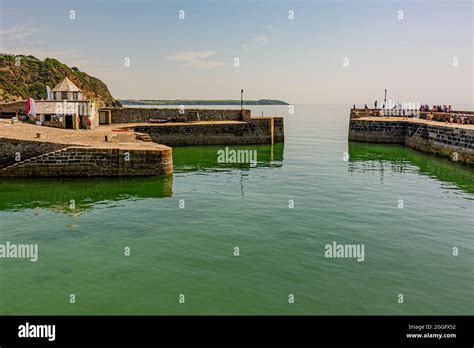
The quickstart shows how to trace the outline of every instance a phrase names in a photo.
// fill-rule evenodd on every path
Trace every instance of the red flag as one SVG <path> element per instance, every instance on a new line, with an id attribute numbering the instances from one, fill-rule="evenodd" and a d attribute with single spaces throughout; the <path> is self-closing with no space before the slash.
<path id="1" fill-rule="evenodd" d="M 26 109 L 26 114 L 28 115 L 30 111 L 31 105 L 30 97 L 27 98 Z"/>

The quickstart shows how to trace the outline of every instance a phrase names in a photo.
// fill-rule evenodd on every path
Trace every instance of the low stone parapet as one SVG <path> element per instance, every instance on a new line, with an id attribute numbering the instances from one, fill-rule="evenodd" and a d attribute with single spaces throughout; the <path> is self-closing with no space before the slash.
<path id="1" fill-rule="evenodd" d="M 188 122 L 203 121 L 243 121 L 248 120 L 251 116 L 251 111 L 247 109 L 242 110 L 218 109 L 199 109 L 161 108 L 112 108 L 106 110 L 110 111 L 112 124 L 137 123 L 149 123 L 151 119 L 159 119 L 163 120 L 178 119 L 183 119 Z"/>
<path id="2" fill-rule="evenodd" d="M 172 152 L 171 148 L 164 146 L 157 147 L 156 149 L 139 149 L 81 147 L 73 146 L 47 153 L 18 162 L 0 170 L 0 176 L 9 177 L 51 177 L 55 176 L 64 177 L 102 177 L 125 176 L 146 176 L 169 175 L 173 173 Z"/>
<path id="3" fill-rule="evenodd" d="M 258 117 L 251 118 L 246 122 L 223 122 L 180 124 L 168 123 L 170 124 L 133 126 L 133 131 L 141 133 L 148 133 L 154 142 L 171 146 L 206 145 L 233 145 L 256 144 L 270 144 L 273 142 L 284 142 L 284 127 L 283 118 L 279 117 Z"/>

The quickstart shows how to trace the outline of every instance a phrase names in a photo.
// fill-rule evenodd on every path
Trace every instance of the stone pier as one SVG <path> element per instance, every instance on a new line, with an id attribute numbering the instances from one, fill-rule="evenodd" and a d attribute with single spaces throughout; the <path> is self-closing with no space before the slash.
<path id="1" fill-rule="evenodd" d="M 474 112 L 433 113 L 423 112 L 416 116 L 386 116 L 381 114 L 380 110 L 352 109 L 351 113 L 348 137 L 350 141 L 357 141 L 379 143 L 391 143 L 402 144 L 427 153 L 447 157 L 453 161 L 470 165 L 474 165 L 474 119 Z M 470 124 L 451 123 L 451 117 L 455 121 L 461 117 Z"/>

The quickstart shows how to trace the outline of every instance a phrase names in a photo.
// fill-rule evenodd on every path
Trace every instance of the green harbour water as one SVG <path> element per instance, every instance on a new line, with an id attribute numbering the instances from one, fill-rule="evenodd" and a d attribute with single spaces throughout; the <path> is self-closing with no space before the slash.
<path id="1" fill-rule="evenodd" d="M 229 147 L 233 149 L 257 150 L 257 166 L 217 163 L 217 152 L 226 146 L 173 147 L 174 175 L 164 178 L 92 179 L 0 179 L 0 242 L 39 244 L 38 262 L 21 259 L 0 259 L 0 314 L 125 314 L 129 315 L 156 314 L 474 314 L 474 169 L 401 146 L 347 142 L 349 106 L 295 105 L 295 114 L 288 114 L 288 106 L 251 106 L 254 115 L 285 115 L 285 144 Z M 325 258 L 325 246 L 334 242 L 365 245 L 365 260 L 360 262 L 353 258 Z M 76 295 L 76 304 L 69 303 L 70 294 Z M 295 303 L 288 303 L 288 294 L 294 294 Z M 185 294 L 185 303 L 179 303 L 179 294 Z M 453 247 L 459 248 L 459 255 L 453 257 Z M 398 294 L 403 294 L 404 303 L 398 303 Z M 130 247 L 130 256 L 123 255 L 126 247 Z M 240 255 L 234 256 L 234 247 L 239 247 Z M 289 200 L 294 200 L 294 208 L 289 208 Z"/>

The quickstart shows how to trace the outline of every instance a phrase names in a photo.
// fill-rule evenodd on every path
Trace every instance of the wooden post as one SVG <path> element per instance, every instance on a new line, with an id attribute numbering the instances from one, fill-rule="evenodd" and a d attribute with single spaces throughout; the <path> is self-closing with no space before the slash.
<path id="1" fill-rule="evenodd" d="M 245 90 L 241 89 L 241 117 L 242 121 L 244 120 L 243 109 L 243 91 Z"/>
<path id="2" fill-rule="evenodd" d="M 274 141 L 274 117 L 271 117 L 271 143 L 273 147 Z"/>

